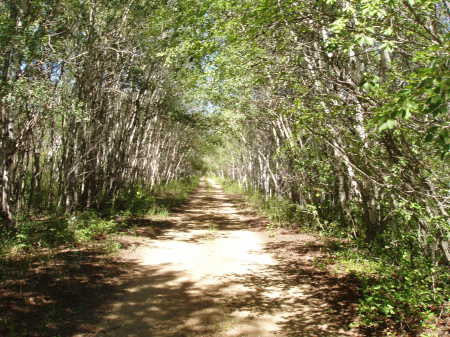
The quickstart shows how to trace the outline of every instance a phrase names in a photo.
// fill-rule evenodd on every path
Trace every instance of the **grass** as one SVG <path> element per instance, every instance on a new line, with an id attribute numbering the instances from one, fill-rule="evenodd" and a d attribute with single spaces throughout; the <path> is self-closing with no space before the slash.
<path id="1" fill-rule="evenodd" d="M 163 219 L 168 217 L 169 215 L 169 209 L 162 207 L 154 206 L 156 207 L 153 207 L 148 210 L 147 209 L 146 215 Z"/>

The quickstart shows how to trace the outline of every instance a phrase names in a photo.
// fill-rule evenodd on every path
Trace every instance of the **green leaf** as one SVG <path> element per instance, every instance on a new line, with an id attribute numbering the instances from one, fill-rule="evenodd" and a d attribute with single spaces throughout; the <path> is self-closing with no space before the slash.
<path id="1" fill-rule="evenodd" d="M 389 119 L 387 120 L 379 126 L 379 131 L 382 131 L 394 128 L 397 124 L 397 121 L 392 119 Z"/>

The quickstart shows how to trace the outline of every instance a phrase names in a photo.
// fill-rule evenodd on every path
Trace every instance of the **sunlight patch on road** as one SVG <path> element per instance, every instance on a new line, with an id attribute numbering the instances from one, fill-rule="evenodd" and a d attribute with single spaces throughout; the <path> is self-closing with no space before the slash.
<path id="1" fill-rule="evenodd" d="M 219 276 L 230 274 L 238 275 L 248 273 L 262 267 L 276 263 L 271 255 L 262 252 L 263 242 L 258 233 L 242 230 L 229 233 L 226 237 L 219 236 L 224 233 L 220 231 L 215 232 L 219 238 L 205 239 L 199 242 L 195 240 L 188 242 L 193 238 L 211 235 L 211 231 L 205 230 L 194 230 L 187 233 L 181 232 L 173 233 L 172 240 L 155 241 L 150 244 L 136 248 L 134 252 L 130 253 L 131 258 L 139 260 L 141 264 L 146 266 L 167 265 L 164 269 L 174 269 L 191 274 L 197 281 L 206 277 Z"/>
<path id="2" fill-rule="evenodd" d="M 175 336 L 192 337 L 261 337 L 288 336 L 279 333 L 284 329 L 292 330 L 290 321 L 299 323 L 299 332 L 311 328 L 303 335 L 314 336 L 332 336 L 326 332 L 337 328 L 328 326 L 326 317 L 319 323 L 317 314 L 326 315 L 327 305 L 323 300 L 311 296 L 314 286 L 295 273 L 284 272 L 277 257 L 268 251 L 269 235 L 251 229 L 252 218 L 237 208 L 230 197 L 222 193 L 217 185 L 210 182 L 211 188 L 201 187 L 185 208 L 171 218 L 173 226 L 161 231 L 160 235 L 154 239 L 142 238 L 132 242 L 133 246 L 121 257 L 138 263 L 142 268 L 138 278 L 129 280 L 124 289 L 126 295 L 112 305 L 102 324 L 109 337 L 131 336 L 136 337 L 171 337 Z M 345 332 L 340 331 L 334 336 L 348 336 Z"/>

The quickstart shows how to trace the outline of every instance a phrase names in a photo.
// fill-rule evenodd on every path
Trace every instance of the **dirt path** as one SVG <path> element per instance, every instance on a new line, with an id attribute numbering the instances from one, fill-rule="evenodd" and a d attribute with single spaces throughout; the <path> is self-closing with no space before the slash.
<path id="1" fill-rule="evenodd" d="M 274 235 L 262 230 L 261 219 L 241 207 L 234 196 L 226 195 L 215 183 L 204 181 L 189 203 L 175 215 L 148 230 L 142 230 L 140 236 L 123 236 L 122 241 L 129 247 L 119 255 L 123 261 L 133 263 L 134 267 L 127 276 L 122 276 L 122 292 L 107 306 L 94 332 L 76 336 L 181 337 L 195 336 L 210 337 L 320 336 L 358 336 L 355 332 L 345 330 L 354 317 L 353 306 L 354 292 L 338 277 L 313 267 L 311 262 L 315 256 L 320 256 L 322 247 L 313 236 L 282 233 Z"/>

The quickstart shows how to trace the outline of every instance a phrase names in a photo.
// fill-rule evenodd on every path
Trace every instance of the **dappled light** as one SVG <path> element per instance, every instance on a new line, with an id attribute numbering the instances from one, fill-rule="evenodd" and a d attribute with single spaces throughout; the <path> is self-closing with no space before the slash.
<path id="1" fill-rule="evenodd" d="M 0 0 L 0 337 L 380 337 L 450 337 L 450 165 L 450 59 L 449 0 Z"/>
<path id="2" fill-rule="evenodd" d="M 203 182 L 188 204 L 165 220 L 173 225 L 166 225 L 156 239 L 143 236 L 124 236 L 120 239 L 129 243 L 127 250 L 120 254 L 122 260 L 142 266 L 141 270 L 120 288 L 125 293 L 111 302 L 98 327 L 106 336 L 244 336 L 251 337 L 274 336 L 356 336 L 347 328 L 355 316 L 356 285 L 349 280 L 339 278 L 312 266 L 311 261 L 322 245 L 313 236 L 294 234 L 271 236 L 261 230 L 264 223 L 261 218 L 247 215 L 242 203 L 221 191 L 217 185 Z M 140 222 L 144 226 L 159 226 L 151 223 Z M 249 227 L 249 221 L 254 221 L 254 225 Z"/>
<path id="3" fill-rule="evenodd" d="M 36 256 L 27 260 L 17 259 L 1 265 L 0 284 L 0 336 L 72 336 L 76 333 L 92 332 L 95 328 L 96 319 L 92 317 L 100 314 L 104 309 L 106 303 L 116 296 L 123 296 L 123 292 L 120 287 L 121 277 L 138 268 L 139 265 L 111 260 L 100 251 L 85 249 L 80 250 L 70 249 L 52 253 L 48 251 L 47 256 Z"/>

